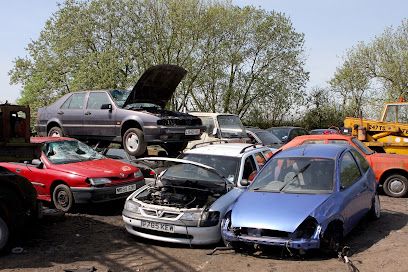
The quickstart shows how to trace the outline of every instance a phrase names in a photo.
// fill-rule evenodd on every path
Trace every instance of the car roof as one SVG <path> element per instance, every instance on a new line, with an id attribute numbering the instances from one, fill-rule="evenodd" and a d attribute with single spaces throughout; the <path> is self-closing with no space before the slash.
<path id="1" fill-rule="evenodd" d="M 342 153 L 346 150 L 353 148 L 351 146 L 342 144 L 304 144 L 306 145 L 297 146 L 284 150 L 276 154 L 275 158 L 284 157 L 315 157 L 322 158 L 335 159 Z"/>
<path id="2" fill-rule="evenodd" d="M 256 145 L 244 143 L 227 143 L 223 144 L 215 144 L 202 146 L 188 150 L 183 153 L 188 154 L 203 154 L 219 156 L 238 157 L 242 157 L 245 153 L 255 151 L 259 151 L 270 150 L 269 148 L 261 145 Z M 240 152 L 246 147 L 245 152 Z"/>
<path id="3" fill-rule="evenodd" d="M 76 140 L 76 139 L 65 137 L 31 137 L 30 140 L 31 143 L 41 143 L 52 142 L 61 141 L 72 140 Z"/>
<path id="4" fill-rule="evenodd" d="M 347 140 L 347 141 L 353 138 L 355 138 L 354 136 L 339 134 L 316 134 L 314 135 L 304 135 L 298 136 L 292 140 L 300 141 L 309 140 L 320 140 L 318 139 L 325 140 L 331 140 L 336 139 Z"/>

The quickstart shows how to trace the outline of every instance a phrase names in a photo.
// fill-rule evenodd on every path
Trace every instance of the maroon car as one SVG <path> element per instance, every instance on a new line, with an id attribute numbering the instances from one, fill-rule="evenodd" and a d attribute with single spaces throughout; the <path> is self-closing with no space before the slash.
<path id="1" fill-rule="evenodd" d="M 125 198 L 131 193 L 145 184 L 143 175 L 138 168 L 123 162 L 107 158 L 97 152 L 85 144 L 75 139 L 60 137 L 33 137 L 30 142 L 42 144 L 42 154 L 40 160 L 33 160 L 29 162 L 21 163 L 0 163 L 0 165 L 9 170 L 25 177 L 35 186 L 38 194 L 38 199 L 52 204 L 58 209 L 65 212 L 69 211 L 75 203 L 103 202 L 112 200 Z"/>

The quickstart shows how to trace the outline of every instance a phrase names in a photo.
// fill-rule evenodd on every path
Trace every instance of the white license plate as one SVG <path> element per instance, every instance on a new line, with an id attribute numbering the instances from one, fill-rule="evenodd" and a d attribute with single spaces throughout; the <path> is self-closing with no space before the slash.
<path id="1" fill-rule="evenodd" d="M 185 135 L 199 135 L 200 133 L 200 129 L 186 129 L 185 131 Z"/>
<path id="2" fill-rule="evenodd" d="M 143 228 L 155 230 L 166 232 L 174 233 L 174 226 L 172 225 L 162 223 L 147 221 L 143 221 L 142 219 L 141 223 L 141 227 Z"/>
<path id="3" fill-rule="evenodd" d="M 117 187 L 116 190 L 116 194 L 120 194 L 136 190 L 136 184 L 131 184 L 133 185 L 129 185 L 121 187 Z"/>

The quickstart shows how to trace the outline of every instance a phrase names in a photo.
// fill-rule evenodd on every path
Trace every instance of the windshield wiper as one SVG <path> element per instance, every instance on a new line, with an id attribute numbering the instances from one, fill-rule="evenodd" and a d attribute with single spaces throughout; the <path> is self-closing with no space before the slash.
<path id="1" fill-rule="evenodd" d="M 289 185 L 293 183 L 292 182 L 296 179 L 294 178 L 297 178 L 299 174 L 303 173 L 311 164 L 312 163 L 309 163 L 307 164 L 302 168 L 288 181 L 278 190 L 281 192 Z"/>

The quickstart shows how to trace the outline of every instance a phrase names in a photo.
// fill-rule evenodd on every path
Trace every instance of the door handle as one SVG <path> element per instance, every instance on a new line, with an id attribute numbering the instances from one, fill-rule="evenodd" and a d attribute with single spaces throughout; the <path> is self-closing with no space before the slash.
<path id="1" fill-rule="evenodd" d="M 22 171 L 20 170 L 22 169 L 16 168 L 16 173 L 20 173 Z"/>
<path id="2" fill-rule="evenodd" d="M 65 113 L 62 111 L 58 111 L 57 114 L 62 115 Z"/>
<path id="3" fill-rule="evenodd" d="M 85 112 L 85 115 L 91 115 L 91 112 L 87 111 L 89 112 Z"/>

